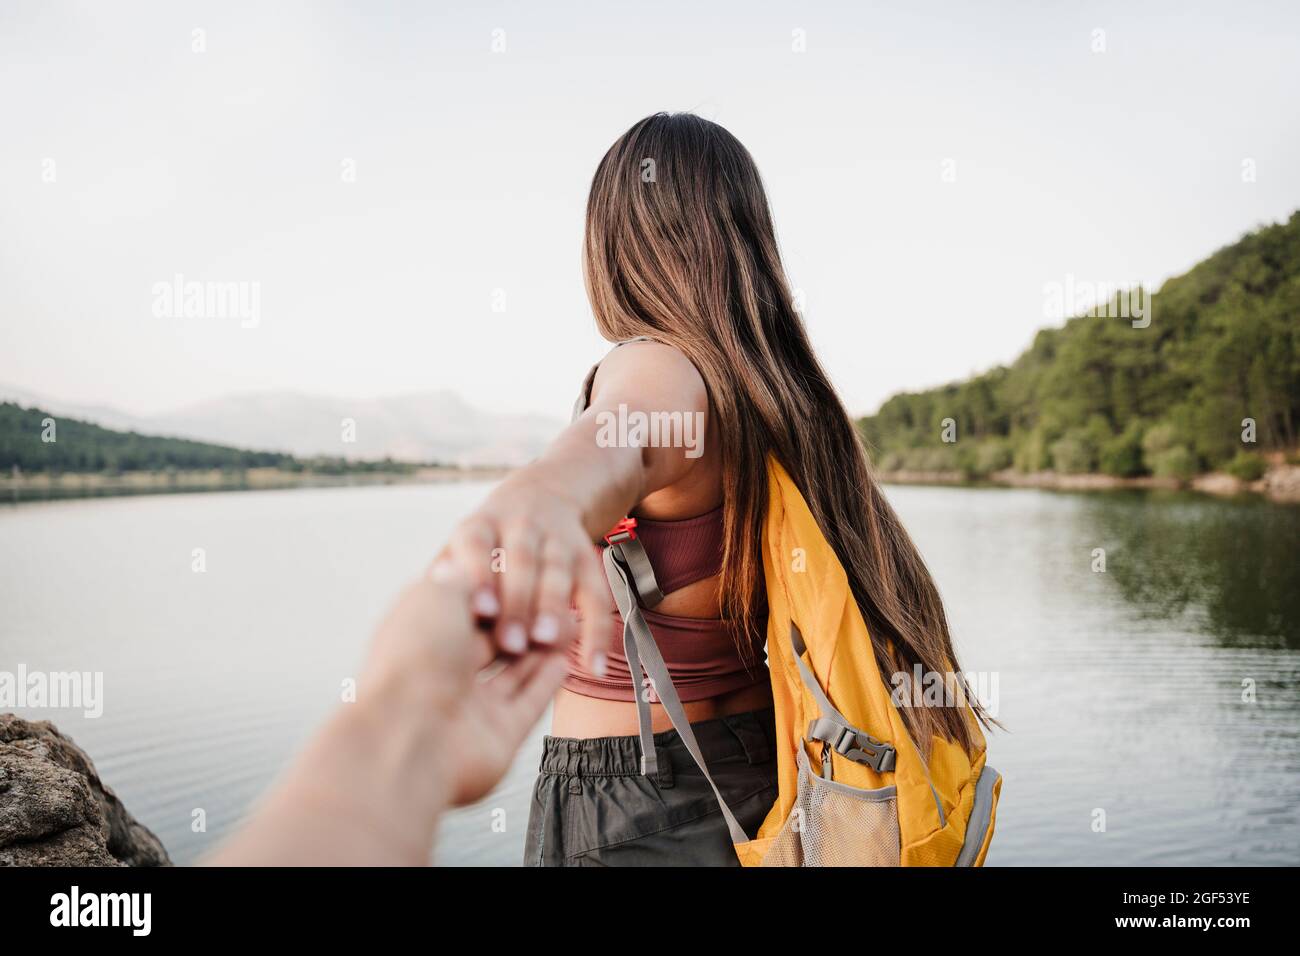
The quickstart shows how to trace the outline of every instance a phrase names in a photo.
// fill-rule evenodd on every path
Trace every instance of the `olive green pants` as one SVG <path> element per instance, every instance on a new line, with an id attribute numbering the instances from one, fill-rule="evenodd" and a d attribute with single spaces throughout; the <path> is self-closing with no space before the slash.
<path id="1" fill-rule="evenodd" d="M 653 778 L 640 775 L 640 749 L 637 736 L 582 739 L 547 737 L 532 798 L 525 850 L 525 866 L 735 866 L 739 864 L 716 798 L 675 730 L 654 735 L 659 771 Z M 769 708 L 691 724 L 711 774 L 741 824 L 752 837 L 777 798 L 773 709 Z"/>

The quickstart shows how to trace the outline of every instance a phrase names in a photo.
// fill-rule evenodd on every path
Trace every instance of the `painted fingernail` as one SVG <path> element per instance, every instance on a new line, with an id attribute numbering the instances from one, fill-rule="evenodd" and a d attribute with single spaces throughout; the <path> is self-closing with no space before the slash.
<path id="1" fill-rule="evenodd" d="M 473 600 L 473 606 L 475 613 L 485 617 L 492 617 L 498 614 L 500 610 L 500 605 L 494 593 L 488 589 L 481 589 L 475 593 Z"/>
<path id="2" fill-rule="evenodd" d="M 522 625 L 516 622 L 512 622 L 505 627 L 502 637 L 502 644 L 505 650 L 512 653 L 523 653 L 527 648 L 527 635 Z"/>
<path id="3" fill-rule="evenodd" d="M 607 664 L 606 655 L 602 652 L 597 652 L 592 656 L 591 667 L 592 672 L 597 678 L 602 678 L 606 675 Z"/>
<path id="4" fill-rule="evenodd" d="M 559 622 L 554 616 L 547 614 L 541 614 L 535 621 L 532 631 L 532 637 L 539 644 L 552 644 L 559 638 Z"/>

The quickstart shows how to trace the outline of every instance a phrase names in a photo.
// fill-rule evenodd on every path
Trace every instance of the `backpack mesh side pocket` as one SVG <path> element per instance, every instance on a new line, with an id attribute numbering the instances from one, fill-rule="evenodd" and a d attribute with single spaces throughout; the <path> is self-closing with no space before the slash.
<path id="1" fill-rule="evenodd" d="M 798 752 L 797 796 L 794 807 L 763 859 L 763 866 L 899 866 L 901 855 L 896 788 L 892 786 L 873 790 L 855 788 L 812 774 L 803 745 Z"/>

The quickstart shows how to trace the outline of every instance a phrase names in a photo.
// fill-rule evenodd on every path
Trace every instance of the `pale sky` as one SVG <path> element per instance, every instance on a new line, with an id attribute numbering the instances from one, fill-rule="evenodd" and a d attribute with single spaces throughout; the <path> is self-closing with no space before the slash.
<path id="1" fill-rule="evenodd" d="M 363 398 L 446 387 L 486 409 L 564 415 L 585 369 L 604 350 L 592 324 L 578 261 L 589 178 L 606 147 L 633 122 L 651 111 L 691 109 L 728 127 L 753 153 L 766 180 L 791 281 L 803 291 L 812 338 L 851 411 L 867 413 L 893 392 L 943 383 L 1012 359 L 1045 324 L 1045 283 L 1155 281 L 1180 272 L 1250 229 L 1300 208 L 1300 14 L 1295 3 L 923 3 L 707 2 L 390 4 L 374 3 L 81 3 L 0 1 L 0 385 L 148 413 L 242 390 L 289 389 Z M 260 322 L 154 316 L 152 287 L 180 273 L 187 279 L 260 283 Z M 504 291 L 505 311 L 493 312 L 494 290 Z"/>

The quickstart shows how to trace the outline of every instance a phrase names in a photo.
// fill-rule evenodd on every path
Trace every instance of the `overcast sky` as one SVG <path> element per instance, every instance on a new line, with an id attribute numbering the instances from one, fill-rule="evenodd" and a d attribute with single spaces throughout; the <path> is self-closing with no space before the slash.
<path id="1" fill-rule="evenodd" d="M 603 351 L 584 296 L 579 261 L 584 199 L 595 165 L 616 136 L 647 112 L 691 109 L 730 128 L 752 151 L 766 180 L 791 281 L 803 292 L 812 338 L 851 410 L 868 413 L 892 392 L 949 381 L 1013 358 L 1045 323 L 1045 283 L 1154 281 L 1179 272 L 1254 227 L 1300 208 L 1300 16 L 1295 3 L 1014 3 L 616 2 L 420 4 L 342 3 L 0 3 L 0 384 L 147 413 L 233 392 L 278 388 L 368 397 L 445 387 L 490 410 L 565 413 L 584 370 Z M 192 280 L 258 283 L 260 322 L 155 315 L 154 286 L 179 273 Z"/>

